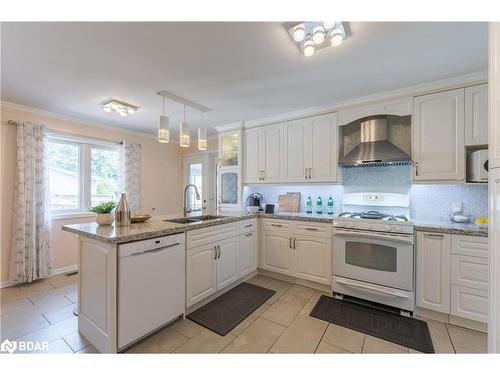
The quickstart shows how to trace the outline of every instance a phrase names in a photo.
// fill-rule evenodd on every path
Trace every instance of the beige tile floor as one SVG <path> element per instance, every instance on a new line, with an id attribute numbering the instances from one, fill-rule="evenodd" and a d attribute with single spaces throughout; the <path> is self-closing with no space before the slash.
<path id="1" fill-rule="evenodd" d="M 222 337 L 189 320 L 177 321 L 129 349 L 126 353 L 418 353 L 413 350 L 386 341 L 313 318 L 308 315 L 319 298 L 325 292 L 258 275 L 248 282 L 275 290 L 275 295 L 237 326 L 227 335 Z M 8 339 L 49 341 L 50 352 L 65 353 L 97 353 L 96 349 L 77 333 L 77 319 L 72 313 L 77 301 L 77 277 L 60 275 L 26 286 L 1 289 L 0 330 L 1 340 Z M 437 353 L 486 353 L 486 334 L 435 321 L 428 320 L 431 336 Z"/>

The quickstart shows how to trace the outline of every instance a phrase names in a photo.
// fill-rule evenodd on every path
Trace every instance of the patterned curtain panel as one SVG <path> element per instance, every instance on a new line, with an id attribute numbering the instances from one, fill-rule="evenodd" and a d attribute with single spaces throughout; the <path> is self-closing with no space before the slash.
<path id="1" fill-rule="evenodd" d="M 140 162 L 141 164 L 140 149 L 140 144 L 128 141 L 123 142 L 121 157 L 122 161 L 122 166 L 121 170 L 122 174 L 122 182 L 123 190 L 126 194 L 128 203 L 132 214 L 137 214 L 141 212 L 141 191 L 140 187 L 141 177 Z"/>
<path id="2" fill-rule="evenodd" d="M 15 196 L 13 218 L 13 232 L 10 265 L 10 279 L 14 284 L 29 282 L 47 277 L 51 273 L 52 267 L 52 262 L 50 242 L 50 199 L 48 178 L 47 143 L 46 128 L 40 125 L 36 125 L 29 122 L 20 122 L 17 126 L 17 168 Z"/>

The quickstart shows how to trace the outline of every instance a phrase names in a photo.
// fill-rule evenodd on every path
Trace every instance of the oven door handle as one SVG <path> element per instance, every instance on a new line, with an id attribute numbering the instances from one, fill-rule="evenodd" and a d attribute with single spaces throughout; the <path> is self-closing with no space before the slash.
<path id="1" fill-rule="evenodd" d="M 335 281 L 340 284 L 349 286 L 351 287 L 363 289 L 384 294 L 384 295 L 388 295 L 393 297 L 404 298 L 408 299 L 408 295 L 401 292 L 394 291 L 390 289 L 380 286 L 371 285 L 363 283 L 359 283 L 353 280 L 349 280 L 344 278 L 335 276 Z"/>
<path id="2" fill-rule="evenodd" d="M 372 239 L 380 239 L 397 242 L 408 244 L 413 244 L 413 239 L 409 236 L 397 236 L 387 235 L 374 233 L 343 231 L 345 230 L 335 230 L 333 234 L 335 237 L 336 235 L 343 236 L 347 236 Z"/>

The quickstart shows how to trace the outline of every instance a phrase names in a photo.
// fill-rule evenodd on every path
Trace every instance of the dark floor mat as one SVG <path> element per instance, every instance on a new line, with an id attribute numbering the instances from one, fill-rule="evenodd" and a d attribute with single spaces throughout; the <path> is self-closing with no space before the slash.
<path id="1" fill-rule="evenodd" d="M 428 327 L 425 321 L 403 316 L 389 312 L 362 305 L 325 296 L 321 296 L 319 300 L 311 312 L 310 316 L 357 331 L 426 353 L 434 353 L 432 341 Z"/>
<path id="2" fill-rule="evenodd" d="M 201 307 L 187 316 L 191 320 L 222 336 L 226 335 L 229 332 L 248 316 L 256 310 L 275 293 L 275 291 L 257 286 L 249 283 L 242 283 L 212 301 Z"/>

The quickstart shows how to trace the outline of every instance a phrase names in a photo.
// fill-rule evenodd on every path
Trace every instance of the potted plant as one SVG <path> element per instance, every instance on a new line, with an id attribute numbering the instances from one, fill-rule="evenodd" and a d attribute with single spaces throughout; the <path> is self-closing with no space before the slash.
<path id="1" fill-rule="evenodd" d="M 96 219 L 96 221 L 99 226 L 103 226 L 110 225 L 112 224 L 114 220 L 114 215 L 110 212 L 116 207 L 116 203 L 114 202 L 106 202 L 108 203 L 103 203 L 91 208 L 90 211 L 93 212 L 97 214 Z"/>

